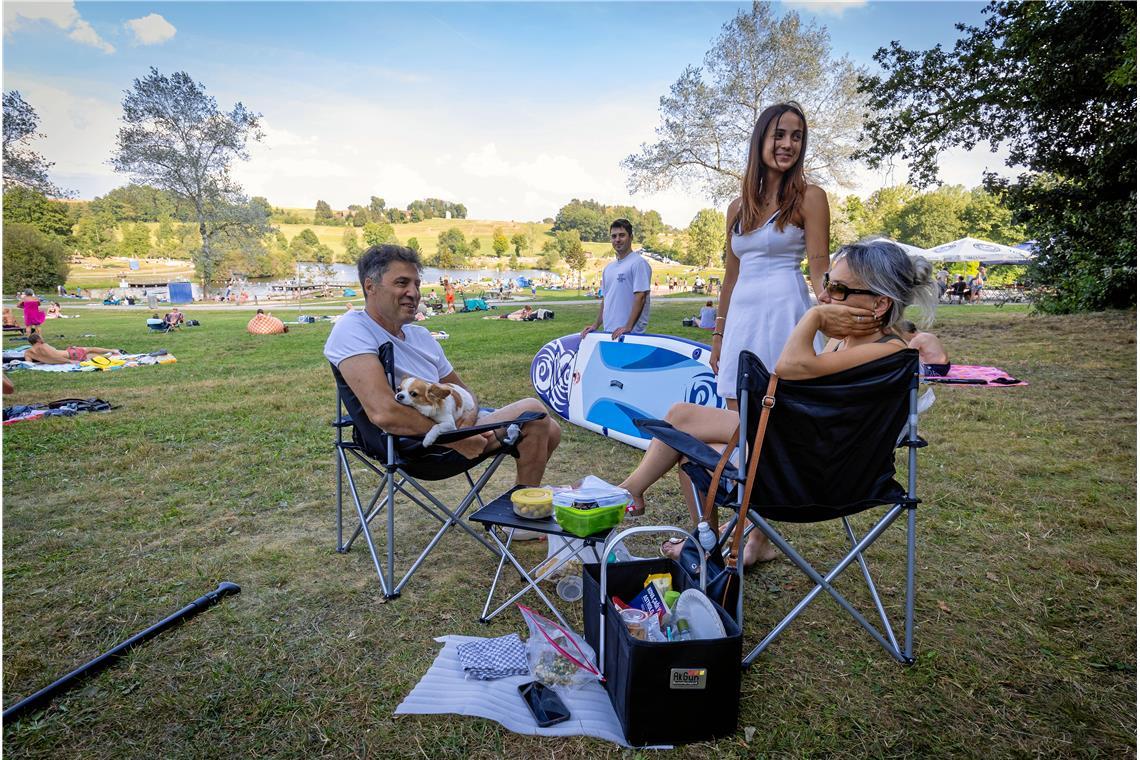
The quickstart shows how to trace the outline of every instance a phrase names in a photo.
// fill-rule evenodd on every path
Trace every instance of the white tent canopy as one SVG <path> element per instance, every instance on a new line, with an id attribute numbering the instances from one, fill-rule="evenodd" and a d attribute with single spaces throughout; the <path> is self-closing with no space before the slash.
<path id="1" fill-rule="evenodd" d="M 920 256 L 926 258 L 932 258 L 929 250 L 883 237 L 879 237 L 867 242 L 889 242 L 903 249 L 909 256 Z"/>
<path id="2" fill-rule="evenodd" d="M 978 261 L 988 264 L 1023 264 L 1029 262 L 1034 256 L 1028 251 L 970 237 L 965 238 L 934 247 L 918 255 L 933 261 L 952 262 Z"/>

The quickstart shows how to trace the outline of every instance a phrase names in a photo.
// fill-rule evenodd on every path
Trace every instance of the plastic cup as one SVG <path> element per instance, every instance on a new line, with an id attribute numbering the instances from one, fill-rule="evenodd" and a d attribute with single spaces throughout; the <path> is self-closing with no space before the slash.
<path id="1" fill-rule="evenodd" d="M 559 580 L 556 587 L 556 592 L 562 600 L 569 602 L 574 602 L 580 600 L 583 595 L 583 585 L 581 575 L 567 575 Z"/>

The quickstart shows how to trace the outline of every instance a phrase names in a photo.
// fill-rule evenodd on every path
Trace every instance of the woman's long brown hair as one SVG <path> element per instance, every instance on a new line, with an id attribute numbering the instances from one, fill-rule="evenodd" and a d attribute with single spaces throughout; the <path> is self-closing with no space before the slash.
<path id="1" fill-rule="evenodd" d="M 781 233 L 802 200 L 806 187 L 804 161 L 808 146 L 808 126 L 801 107 L 793 101 L 767 107 L 760 115 L 756 123 L 751 137 L 747 165 L 742 184 L 740 213 L 738 217 L 741 233 L 751 232 L 766 222 L 768 218 L 761 218 L 761 202 L 766 174 L 763 158 L 763 143 L 770 123 L 786 113 L 791 112 L 799 116 L 804 126 L 800 152 L 794 165 L 783 173 L 777 193 L 779 208 L 776 218 L 776 227 Z"/>

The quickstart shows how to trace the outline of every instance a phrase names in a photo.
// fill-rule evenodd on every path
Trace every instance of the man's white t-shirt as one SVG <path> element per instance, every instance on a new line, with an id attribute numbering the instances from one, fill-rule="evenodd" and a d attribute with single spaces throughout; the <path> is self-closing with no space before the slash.
<path id="1" fill-rule="evenodd" d="M 651 283 L 652 268 L 638 252 L 632 251 L 623 258 L 615 260 L 606 265 L 602 273 L 603 307 L 603 330 L 610 332 L 627 324 L 634 304 L 634 294 L 640 292 L 649 292 Z M 649 317 L 650 300 L 647 294 L 642 310 L 631 332 L 637 333 L 645 332 Z"/>
<path id="2" fill-rule="evenodd" d="M 376 355 L 381 345 L 390 341 L 394 347 L 393 354 L 396 383 L 406 376 L 414 376 L 433 382 L 437 382 L 452 372 L 453 368 L 439 344 L 425 328 L 412 324 L 403 326 L 404 340 L 394 337 L 383 328 L 363 310 L 355 310 L 341 315 L 334 325 L 324 347 L 324 356 L 338 368 L 341 362 L 349 357 L 364 354 Z"/>

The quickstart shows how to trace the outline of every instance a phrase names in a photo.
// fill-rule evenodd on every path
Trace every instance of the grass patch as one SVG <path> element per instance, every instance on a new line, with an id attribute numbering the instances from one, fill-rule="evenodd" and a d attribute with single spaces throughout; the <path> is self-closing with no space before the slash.
<path id="1" fill-rule="evenodd" d="M 203 327 L 171 335 L 146 333 L 137 314 L 91 311 L 52 326 L 48 339 L 146 351 L 166 347 L 180 359 L 173 365 L 104 373 L 14 373 L 16 403 L 95 395 L 122 406 L 113 413 L 21 423 L 4 429 L 3 688 L 8 705 L 225 580 L 242 584 L 242 594 L 150 643 L 46 711 L 5 730 L 3 747 L 13 757 L 369 756 L 570 757 L 638 756 L 592 739 L 543 740 L 515 735 L 488 721 L 450 716 L 393 718 L 392 711 L 429 667 L 444 633 L 491 635 L 526 631 L 519 615 L 507 612 L 485 627 L 476 622 L 494 563 L 485 550 L 454 532 L 396 602 L 384 603 L 363 546 L 344 556 L 334 553 L 331 376 L 320 353 L 329 324 L 297 325 L 287 336 L 253 337 L 243 332 L 248 312 L 195 312 Z M 1019 308 L 943 308 L 937 328 L 958 363 L 998 364 L 1031 385 L 1011 389 L 941 388 L 921 427 L 931 445 L 921 452 L 916 666 L 898 668 L 831 603 L 819 599 L 744 676 L 741 732 L 729 739 L 683 748 L 678 756 L 1134 756 L 1136 672 L 1135 313 L 1120 312 L 1071 317 L 1036 317 Z M 504 323 L 467 313 L 433 318 L 427 325 L 451 333 L 445 349 L 464 377 L 492 404 L 530 394 L 527 368 L 539 346 L 592 320 L 596 305 L 564 305 L 553 322 Z M 587 472 L 618 481 L 637 463 L 640 452 L 568 425 L 547 480 L 564 483 Z M 753 643 L 807 587 L 802 576 L 784 561 L 747 575 L 746 642 Z M 902 606 L 902 531 L 891 530 L 871 554 L 889 612 Z M 842 539 L 837 525 L 786 526 L 789 538 L 808 558 L 831 559 Z M 681 522 L 685 511 L 674 482 L 664 481 L 649 493 L 652 522 Z M 694 305 L 657 303 L 650 330 L 701 339 L 707 332 L 679 326 Z M 401 535 L 424 535 L 434 521 L 403 511 Z M 867 602 L 854 575 L 837 584 L 858 603 Z M 508 463 L 494 484 L 506 488 L 514 474 Z"/>

